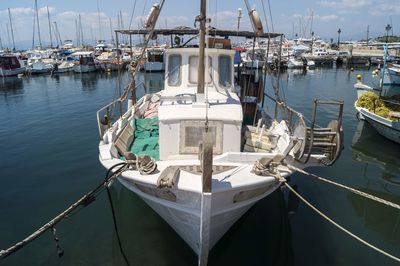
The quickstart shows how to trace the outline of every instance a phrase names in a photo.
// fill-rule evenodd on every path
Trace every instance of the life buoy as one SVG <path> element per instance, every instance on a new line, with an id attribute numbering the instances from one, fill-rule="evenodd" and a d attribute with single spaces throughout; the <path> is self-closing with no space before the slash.
<path id="1" fill-rule="evenodd" d="M 263 34 L 263 28 L 262 23 L 257 11 L 254 9 L 252 9 L 249 13 L 250 18 L 254 28 L 254 30 L 257 36 L 259 36 Z"/>
<path id="2" fill-rule="evenodd" d="M 151 29 L 151 28 L 156 22 L 160 12 L 160 5 L 158 4 L 154 4 L 151 9 L 147 18 L 144 25 L 147 30 Z"/>

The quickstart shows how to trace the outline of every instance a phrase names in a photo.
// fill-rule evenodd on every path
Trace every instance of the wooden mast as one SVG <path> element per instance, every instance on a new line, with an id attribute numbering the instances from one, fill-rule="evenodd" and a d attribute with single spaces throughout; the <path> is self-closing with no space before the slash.
<path id="1" fill-rule="evenodd" d="M 197 102 L 205 100 L 204 99 L 204 85 L 205 77 L 204 79 L 205 73 L 205 62 L 204 58 L 205 52 L 205 41 L 206 19 L 206 0 L 201 0 L 200 11 L 200 15 L 198 18 L 200 24 L 199 37 L 199 55 L 198 76 L 198 80 L 197 93 L 198 95 Z"/>

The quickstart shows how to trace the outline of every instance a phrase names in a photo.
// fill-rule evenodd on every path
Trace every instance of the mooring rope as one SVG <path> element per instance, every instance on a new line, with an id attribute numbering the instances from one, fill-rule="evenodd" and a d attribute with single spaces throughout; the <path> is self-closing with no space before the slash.
<path id="1" fill-rule="evenodd" d="M 318 214 L 326 220 L 328 221 L 336 227 L 355 239 L 367 246 L 384 255 L 398 262 L 400 262 L 400 258 L 393 255 L 387 252 L 386 252 L 379 248 L 369 243 L 363 239 L 348 230 L 334 221 L 326 215 L 319 210 L 304 198 L 294 189 L 285 181 L 284 183 L 289 190 L 307 205 Z"/>
<path id="2" fill-rule="evenodd" d="M 354 193 L 361 196 L 365 197 L 369 199 L 394 208 L 400 210 L 400 205 L 381 198 L 364 192 L 348 186 L 338 183 L 333 181 L 305 171 L 292 165 L 286 164 L 288 168 L 306 175 L 313 177 L 317 179 L 336 186 Z"/>
<path id="3" fill-rule="evenodd" d="M 82 205 L 82 206 L 86 206 L 93 202 L 98 193 L 104 190 L 109 185 L 112 180 L 116 178 L 124 171 L 130 166 L 126 162 L 117 164 L 112 167 L 113 168 L 120 166 L 110 177 L 106 179 L 94 189 L 80 198 L 80 199 L 71 205 L 69 207 L 54 218 L 27 237 L 21 241 L 16 243 L 12 246 L 7 249 L 0 251 L 0 259 L 3 259 L 22 248 L 37 238 L 41 235 L 48 230 L 53 230 L 53 234 L 55 234 L 55 225 L 61 221 L 66 218 L 75 210 Z M 56 241 L 58 246 L 58 253 L 62 255 L 61 249 L 59 249 L 58 241 L 58 237 L 55 236 Z"/>

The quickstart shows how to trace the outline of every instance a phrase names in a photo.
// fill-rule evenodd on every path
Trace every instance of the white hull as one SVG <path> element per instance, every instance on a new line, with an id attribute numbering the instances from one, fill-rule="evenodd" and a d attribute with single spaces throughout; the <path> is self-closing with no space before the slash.
<path id="1" fill-rule="evenodd" d="M 59 69 L 53 72 L 54 73 L 67 73 L 73 71 L 73 67 L 69 67 L 65 68 L 57 68 Z"/>
<path id="2" fill-rule="evenodd" d="M 194 176 L 182 170 L 179 176 L 178 188 L 164 189 L 157 189 L 152 183 L 152 175 L 148 176 L 142 176 L 136 172 L 132 171 L 124 172 L 119 179 L 122 185 L 132 191 L 140 197 L 172 227 L 180 236 L 193 250 L 196 254 L 200 255 L 200 247 L 204 245 L 201 241 L 200 233 L 201 205 L 201 176 Z M 280 182 L 271 176 L 266 176 L 260 177 L 256 180 L 249 175 L 247 179 L 244 175 L 240 177 L 235 176 L 238 168 L 233 169 L 213 176 L 213 188 L 211 204 L 210 234 L 209 247 L 210 250 L 218 241 L 241 216 L 258 201 L 267 196 L 274 191 L 280 186 Z M 169 197 L 164 198 L 160 191 L 167 193 L 173 193 L 176 197 L 175 201 L 167 198 Z M 158 162 L 160 172 L 169 165 L 175 162 Z M 118 159 L 111 162 L 107 160 L 100 160 L 106 168 L 118 162 Z M 246 167 L 236 165 L 243 170 L 243 175 L 251 169 L 251 164 Z M 220 164 L 224 159 L 220 160 L 216 159 L 214 164 Z M 193 186 L 193 176 L 197 182 L 197 186 Z M 148 182 L 144 183 L 142 179 L 147 179 Z M 286 177 L 290 172 L 284 174 Z M 234 175 L 232 178 L 226 176 Z M 231 188 L 226 184 L 230 184 Z"/>
<path id="3" fill-rule="evenodd" d="M 355 106 L 360 115 L 360 119 L 362 119 L 366 121 L 373 127 L 383 136 L 395 142 L 400 144 L 400 122 L 396 121 L 392 121 L 384 118 L 373 113 L 364 108 L 362 108 Z"/>
<path id="4" fill-rule="evenodd" d="M 0 76 L 5 77 L 16 76 L 25 72 L 26 68 L 24 67 L 20 67 L 22 68 L 10 69 L 4 69 L 0 68 Z"/>
<path id="5" fill-rule="evenodd" d="M 163 71 L 165 70 L 164 63 L 160 62 L 146 62 L 144 65 L 144 69 L 146 72 L 150 72 Z"/>
<path id="6" fill-rule="evenodd" d="M 288 62 L 287 66 L 289 66 L 287 67 L 293 69 L 298 68 L 302 68 L 304 67 L 304 63 L 303 62 L 299 60 L 289 59 Z"/>
<path id="7" fill-rule="evenodd" d="M 80 73 L 84 73 L 93 72 L 97 70 L 95 65 L 75 65 L 73 69 L 75 71 L 73 72 Z"/>
<path id="8" fill-rule="evenodd" d="M 30 70 L 30 73 L 33 74 L 45 74 L 50 72 L 51 70 L 51 68 L 44 68 L 40 69 L 38 68 L 34 68 Z"/>
<path id="9" fill-rule="evenodd" d="M 398 84 L 396 85 L 400 84 L 400 69 L 394 68 L 389 68 L 387 69 L 389 76 L 390 84 Z"/>

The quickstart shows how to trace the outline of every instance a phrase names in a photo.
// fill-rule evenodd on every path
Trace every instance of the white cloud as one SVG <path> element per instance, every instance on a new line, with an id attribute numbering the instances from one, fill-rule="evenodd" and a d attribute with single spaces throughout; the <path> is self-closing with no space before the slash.
<path id="1" fill-rule="evenodd" d="M 400 15 L 400 5 L 393 5 L 389 4 L 381 3 L 369 11 L 370 14 L 374 16 L 385 16 L 396 15 Z"/>
<path id="2" fill-rule="evenodd" d="M 331 15 L 315 15 L 314 17 L 314 21 L 330 22 L 333 21 L 340 19 L 339 18 L 338 16 L 334 14 L 329 14 Z"/>
<path id="3" fill-rule="evenodd" d="M 324 7 L 339 9 L 351 9 L 360 8 L 368 6 L 372 4 L 372 0 L 349 0 L 333 1 L 329 1 L 323 0 L 325 1 L 319 1 L 318 4 Z"/>

